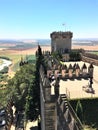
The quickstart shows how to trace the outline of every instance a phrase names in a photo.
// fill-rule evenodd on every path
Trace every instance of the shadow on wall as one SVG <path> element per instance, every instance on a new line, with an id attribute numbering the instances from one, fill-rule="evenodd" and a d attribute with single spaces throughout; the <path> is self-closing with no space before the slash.
<path id="1" fill-rule="evenodd" d="M 38 130 L 38 127 L 36 125 L 35 127 L 31 127 L 30 130 Z"/>

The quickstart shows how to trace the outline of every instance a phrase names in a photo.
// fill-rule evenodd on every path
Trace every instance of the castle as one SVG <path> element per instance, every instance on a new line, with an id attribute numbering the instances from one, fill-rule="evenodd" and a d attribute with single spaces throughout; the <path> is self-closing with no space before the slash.
<path id="1" fill-rule="evenodd" d="M 80 71 L 80 67 L 78 65 L 74 64 L 73 68 L 70 63 L 69 68 L 62 66 L 60 68 L 60 64 L 54 59 L 53 61 L 54 61 L 52 64 L 52 59 L 50 55 L 48 54 L 49 55 L 44 55 L 48 60 L 47 64 L 48 62 L 47 72 L 45 72 L 44 68 L 41 64 L 40 69 L 40 92 L 41 110 L 41 129 L 44 130 L 83 130 L 83 127 L 80 120 L 79 119 L 71 106 L 68 100 L 69 97 L 68 97 L 67 93 L 61 94 L 60 93 L 60 85 L 59 83 L 60 79 L 68 79 L 75 78 L 73 79 L 80 78 L 89 78 L 93 76 L 93 66 L 91 63 L 88 69 L 84 63 L 81 69 L 81 73 Z M 51 75 L 55 76 L 55 82 L 53 86 L 54 86 L 54 94 L 51 93 L 51 90 L 52 86 L 51 82 L 49 78 L 49 74 L 51 73 Z M 66 74 L 66 70 L 67 68 L 68 72 Z M 59 78 L 58 76 L 59 73 Z M 75 74 L 74 72 L 75 70 Z M 91 85 L 90 87 L 92 87 Z"/>
<path id="2" fill-rule="evenodd" d="M 68 31 L 69 32 L 53 32 L 50 34 L 51 40 L 51 52 L 59 51 L 61 53 L 65 53 L 71 50 L 71 42 L 73 35 L 73 33 Z"/>
<path id="3" fill-rule="evenodd" d="M 41 129 L 44 130 L 82 130 L 83 128 L 81 122 L 75 113 L 68 100 L 68 96 L 66 93 L 62 94 L 61 95 L 59 90 L 60 88 L 59 82 L 61 78 L 62 79 L 88 78 L 92 77 L 93 73 L 93 68 L 92 64 L 91 64 L 88 69 L 85 64 L 84 64 L 81 69 L 78 64 L 74 64 L 74 66 L 73 66 L 70 64 L 68 68 L 66 65 L 62 65 L 48 53 L 46 55 L 44 52 L 44 55 L 45 59 L 49 59 L 47 61 L 47 70 L 45 71 L 43 66 L 41 64 L 40 69 L 40 92 L 41 110 Z M 69 55 L 69 53 L 71 50 L 71 39 L 73 35 L 71 32 L 54 32 L 50 34 L 51 38 L 51 52 L 60 52 L 61 54 L 65 54 Z M 50 75 L 51 75 L 55 78 L 54 89 L 54 94 L 51 93 L 52 84 L 51 83 Z"/>

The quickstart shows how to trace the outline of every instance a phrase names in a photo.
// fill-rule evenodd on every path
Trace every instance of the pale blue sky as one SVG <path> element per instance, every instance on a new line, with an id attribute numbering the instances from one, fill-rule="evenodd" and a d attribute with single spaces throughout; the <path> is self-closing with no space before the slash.
<path id="1" fill-rule="evenodd" d="M 44 39 L 50 38 L 50 33 L 54 31 L 65 31 L 65 30 L 69 31 L 69 30 L 73 32 L 73 38 L 98 38 L 98 0 L 0 0 L 0 39 L 7 38 L 11 39 L 25 38 L 29 38 L 33 39 L 38 38 L 46 38 Z M 61 25 L 65 22 L 65 26 Z"/>

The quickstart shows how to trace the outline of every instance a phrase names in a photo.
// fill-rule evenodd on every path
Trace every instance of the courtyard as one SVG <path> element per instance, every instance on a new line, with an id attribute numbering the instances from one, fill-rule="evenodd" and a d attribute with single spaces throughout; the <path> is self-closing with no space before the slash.
<path id="1" fill-rule="evenodd" d="M 94 65 L 93 81 L 92 87 L 94 91 L 94 93 L 90 92 L 87 92 L 86 90 L 89 83 L 89 79 L 83 79 L 79 80 L 75 79 L 73 80 L 69 80 L 69 79 L 65 81 L 61 79 L 59 85 L 60 83 L 60 94 L 67 94 L 68 98 L 74 99 L 77 98 L 87 98 L 94 97 L 98 97 L 98 66 L 96 66 Z M 84 62 L 82 61 L 80 62 L 66 62 L 66 65 L 69 66 L 69 64 L 75 65 L 73 64 L 78 63 L 81 69 L 82 65 L 83 67 Z M 54 94 L 54 88 L 52 85 L 51 93 Z M 88 68 L 89 64 L 90 63 L 85 63 Z"/>

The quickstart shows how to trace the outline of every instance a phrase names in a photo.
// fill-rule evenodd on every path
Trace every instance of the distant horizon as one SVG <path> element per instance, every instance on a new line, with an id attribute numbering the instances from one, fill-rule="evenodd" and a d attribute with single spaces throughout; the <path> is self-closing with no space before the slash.
<path id="1" fill-rule="evenodd" d="M 51 40 L 51 38 L 0 38 L 0 40 Z M 91 40 L 89 39 L 94 40 L 96 40 L 94 39 L 98 40 L 98 38 L 92 38 L 94 37 L 90 38 L 72 38 L 72 40 L 79 40 L 77 39 L 82 40 L 88 40 L 86 39 Z"/>

